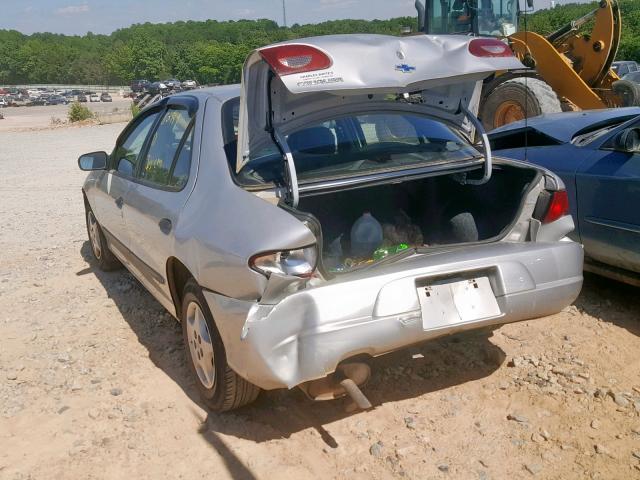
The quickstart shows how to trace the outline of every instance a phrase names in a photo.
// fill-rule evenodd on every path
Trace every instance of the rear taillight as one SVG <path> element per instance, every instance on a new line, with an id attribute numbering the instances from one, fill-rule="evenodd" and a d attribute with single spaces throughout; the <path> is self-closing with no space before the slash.
<path id="1" fill-rule="evenodd" d="M 260 54 L 276 74 L 282 76 L 292 74 L 321 70 L 329 68 L 332 64 L 331 58 L 324 52 L 312 46 L 300 44 L 288 44 L 284 45 L 260 49 Z"/>
<path id="2" fill-rule="evenodd" d="M 556 191 L 552 193 L 545 215 L 542 220 L 543 224 L 554 222 L 564 216 L 569 214 L 569 202 L 567 193 L 564 189 L 560 191 Z"/>
<path id="3" fill-rule="evenodd" d="M 469 46 L 469 52 L 476 57 L 513 57 L 514 54 L 509 45 L 497 39 L 489 38 L 479 38 L 470 41 Z"/>

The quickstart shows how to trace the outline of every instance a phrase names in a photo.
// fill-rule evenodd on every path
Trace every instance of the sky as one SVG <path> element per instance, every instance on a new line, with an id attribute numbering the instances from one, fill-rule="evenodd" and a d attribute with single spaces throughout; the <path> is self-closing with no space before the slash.
<path id="1" fill-rule="evenodd" d="M 155 23 L 171 22 L 181 20 L 204 20 L 208 19 L 227 20 L 269 18 L 283 24 L 282 0 L 72 0 L 0 0 L 0 29 L 13 29 L 28 34 L 36 32 L 49 32 L 81 35 L 87 32 L 108 34 L 117 29 L 136 23 L 150 22 Z M 287 23 L 316 23 L 326 20 L 351 18 L 370 19 L 383 19 L 401 16 L 415 16 L 414 0 L 286 0 Z M 536 8 L 547 8 L 551 0 L 535 0 Z M 558 4 L 589 1 L 585 0 L 556 0 Z"/>

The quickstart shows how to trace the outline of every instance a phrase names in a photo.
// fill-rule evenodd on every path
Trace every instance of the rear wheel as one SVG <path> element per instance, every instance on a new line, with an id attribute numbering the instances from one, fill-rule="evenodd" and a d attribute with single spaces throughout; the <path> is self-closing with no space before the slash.
<path id="1" fill-rule="evenodd" d="M 92 210 L 87 205 L 86 210 L 86 226 L 93 257 L 99 268 L 104 271 L 110 271 L 118 269 L 122 266 L 118 259 L 113 254 L 109 249 L 106 239 L 99 224 L 96 219 Z"/>
<path id="2" fill-rule="evenodd" d="M 489 131 L 504 125 L 517 121 L 543 114 L 561 112 L 561 104 L 556 94 L 550 86 L 540 79 L 528 77 L 519 77 L 502 83 L 485 95 L 484 100 L 480 108 L 479 116 L 482 121 L 485 130 Z"/>
<path id="3" fill-rule="evenodd" d="M 219 412 L 235 409 L 254 401 L 261 390 L 235 373 L 227 364 L 225 348 L 200 288 L 194 280 L 189 280 L 184 287 L 182 306 L 181 321 L 183 329 L 183 338 L 187 352 L 188 362 L 191 370 L 196 379 L 196 384 L 201 397 L 210 409 Z"/>

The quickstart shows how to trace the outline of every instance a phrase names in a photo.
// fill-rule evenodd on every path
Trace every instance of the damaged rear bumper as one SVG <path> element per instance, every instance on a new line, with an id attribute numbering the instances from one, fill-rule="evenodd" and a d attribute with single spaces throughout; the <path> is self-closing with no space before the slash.
<path id="1" fill-rule="evenodd" d="M 549 243 L 500 243 L 414 256 L 392 264 L 345 275 L 316 287 L 310 287 L 287 296 L 274 306 L 232 299 L 205 290 L 205 295 L 224 342 L 229 364 L 240 375 L 263 389 L 291 388 L 304 382 L 324 377 L 333 372 L 340 361 L 359 354 L 378 355 L 451 333 L 528 319 L 556 313 L 574 301 L 582 286 L 583 251 L 581 245 L 571 242 Z M 429 328 L 428 321 L 423 322 L 416 286 L 447 277 L 453 280 L 467 276 L 488 277 L 501 313 L 497 316 L 476 321 Z"/>

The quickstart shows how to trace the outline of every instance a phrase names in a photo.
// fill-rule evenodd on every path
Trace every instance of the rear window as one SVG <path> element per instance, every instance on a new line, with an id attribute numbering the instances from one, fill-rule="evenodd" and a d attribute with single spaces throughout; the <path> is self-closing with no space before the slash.
<path id="1" fill-rule="evenodd" d="M 474 148 L 457 132 L 444 124 L 421 115 L 411 113 L 391 111 L 337 116 L 305 127 L 287 134 L 286 140 L 294 158 L 299 183 L 362 175 L 384 171 L 398 170 L 426 165 L 462 161 L 479 156 L 479 152 Z M 283 177 L 283 164 L 280 152 L 274 143 L 251 152 L 250 160 L 236 176 L 238 183 L 247 186 L 259 186 L 269 184 L 281 184 Z M 235 172 L 237 124 L 237 110 L 229 107 L 226 116 L 225 138 L 229 139 L 225 147 L 233 172 Z"/>

